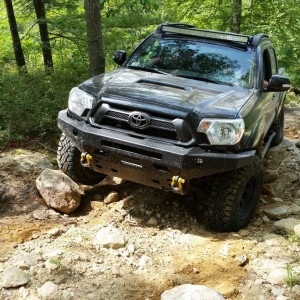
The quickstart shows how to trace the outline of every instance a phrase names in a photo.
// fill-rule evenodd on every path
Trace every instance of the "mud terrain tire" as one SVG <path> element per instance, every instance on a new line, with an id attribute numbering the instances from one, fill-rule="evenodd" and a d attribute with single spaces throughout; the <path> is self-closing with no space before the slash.
<path id="1" fill-rule="evenodd" d="M 98 183 L 104 179 L 105 175 L 95 172 L 88 168 L 82 166 L 80 162 L 81 154 L 77 147 L 63 134 L 62 134 L 58 145 L 57 156 L 58 165 L 61 170 L 75 181 L 84 184 L 89 185 L 93 185 Z"/>
<path id="2" fill-rule="evenodd" d="M 212 177 L 210 198 L 208 204 L 208 221 L 211 228 L 221 232 L 236 231 L 246 226 L 250 220 L 255 210 L 261 192 L 263 181 L 263 167 L 261 158 L 256 156 L 251 164 L 231 172 L 229 172 L 218 174 Z"/>

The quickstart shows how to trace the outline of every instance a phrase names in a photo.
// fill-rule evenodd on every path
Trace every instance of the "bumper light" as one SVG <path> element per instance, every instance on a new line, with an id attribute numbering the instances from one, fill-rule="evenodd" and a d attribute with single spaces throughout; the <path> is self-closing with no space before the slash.
<path id="1" fill-rule="evenodd" d="M 202 132 L 206 134 L 211 145 L 234 145 L 238 143 L 241 139 L 243 135 L 245 129 L 245 125 L 243 119 L 226 120 L 222 119 L 203 119 L 200 123 L 198 127 L 198 132 Z"/>

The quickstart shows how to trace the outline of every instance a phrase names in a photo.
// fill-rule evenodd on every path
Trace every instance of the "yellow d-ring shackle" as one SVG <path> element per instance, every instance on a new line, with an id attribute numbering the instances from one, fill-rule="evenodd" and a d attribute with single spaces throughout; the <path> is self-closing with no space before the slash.
<path id="1" fill-rule="evenodd" d="M 185 179 L 182 178 L 178 176 L 173 176 L 172 179 L 171 186 L 174 191 L 178 191 L 183 189 L 183 184 L 185 183 Z"/>
<path id="2" fill-rule="evenodd" d="M 90 167 L 92 159 L 93 159 L 91 155 L 86 152 L 85 152 L 81 154 L 81 160 L 80 160 L 82 165 Z"/>

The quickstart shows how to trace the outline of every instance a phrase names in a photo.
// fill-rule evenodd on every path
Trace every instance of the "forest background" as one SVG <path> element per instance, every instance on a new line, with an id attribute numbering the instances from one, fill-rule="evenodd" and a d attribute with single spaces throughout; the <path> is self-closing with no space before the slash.
<path id="1" fill-rule="evenodd" d="M 285 68 L 294 88 L 300 87 L 300 46 L 299 37 L 300 27 L 299 0 L 179 0 L 142 0 L 136 1 L 118 0 L 5 0 L 0 3 L 0 148 L 11 147 L 24 142 L 32 146 L 37 145 L 53 149 L 59 137 L 56 121 L 58 111 L 66 107 L 69 90 L 75 85 L 104 70 L 109 71 L 117 67 L 111 58 L 116 50 L 123 49 L 130 53 L 140 41 L 153 31 L 161 22 L 182 22 L 189 23 L 201 28 L 225 31 L 232 31 L 249 34 L 264 33 L 269 35 L 276 49 L 280 66 Z M 23 56 L 16 57 L 16 50 L 13 46 L 8 8 L 10 4 L 16 23 L 16 29 Z M 98 39 L 98 44 L 92 45 L 93 34 L 99 34 L 99 27 L 102 32 Z M 290 94 L 287 101 L 299 102 L 297 96 Z M 100 51 L 90 51 L 97 46 Z"/>

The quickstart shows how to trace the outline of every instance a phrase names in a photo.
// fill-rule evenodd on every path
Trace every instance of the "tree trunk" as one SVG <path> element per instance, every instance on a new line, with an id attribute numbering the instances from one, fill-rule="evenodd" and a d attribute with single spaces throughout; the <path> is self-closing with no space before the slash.
<path id="1" fill-rule="evenodd" d="M 19 36 L 16 20 L 14 13 L 13 5 L 11 0 L 4 0 L 5 5 L 6 7 L 9 24 L 10 28 L 13 45 L 16 62 L 19 72 L 20 73 L 26 73 L 26 65 L 24 55 Z"/>
<path id="2" fill-rule="evenodd" d="M 44 4 L 44 0 L 33 0 L 34 6 L 39 27 L 41 42 L 42 46 L 42 50 L 45 68 L 48 70 L 49 68 L 53 68 L 52 52 L 51 51 L 49 36 L 47 24 L 45 8 Z"/>
<path id="3" fill-rule="evenodd" d="M 232 32 L 239 33 L 240 33 L 241 18 L 242 10 L 242 0 L 233 0 L 232 9 Z"/>
<path id="4" fill-rule="evenodd" d="M 105 72 L 105 60 L 103 48 L 102 33 L 101 23 L 100 4 L 100 0 L 84 0 L 84 7 L 86 16 L 87 32 L 87 41 L 88 45 L 89 57 L 90 71 L 93 76 Z"/>

